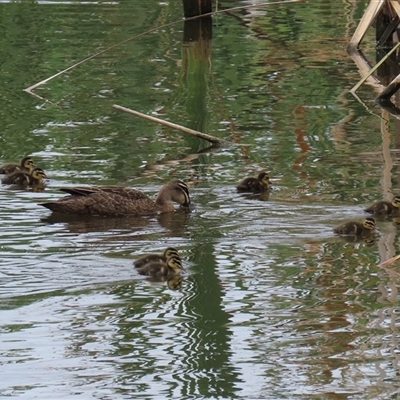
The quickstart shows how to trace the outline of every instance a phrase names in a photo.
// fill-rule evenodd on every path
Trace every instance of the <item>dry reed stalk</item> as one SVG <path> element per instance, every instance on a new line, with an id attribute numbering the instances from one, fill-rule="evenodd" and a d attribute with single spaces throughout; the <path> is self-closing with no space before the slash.
<path id="1" fill-rule="evenodd" d="M 385 261 L 380 263 L 379 266 L 385 268 L 393 263 L 399 259 L 400 259 L 400 255 L 397 255 Z"/>
<path id="2" fill-rule="evenodd" d="M 214 144 L 220 144 L 218 145 L 227 144 L 233 144 L 227 141 L 189 128 L 155 117 L 147 115 L 131 109 L 115 104 L 112 106 L 117 109 L 140 117 L 169 127 L 187 133 L 191 135 L 205 140 Z"/>

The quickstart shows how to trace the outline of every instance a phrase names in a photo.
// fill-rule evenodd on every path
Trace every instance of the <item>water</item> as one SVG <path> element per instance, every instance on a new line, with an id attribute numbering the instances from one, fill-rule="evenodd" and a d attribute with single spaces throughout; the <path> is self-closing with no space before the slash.
<path id="1" fill-rule="evenodd" d="M 20 191 L 1 186 L 0 355 L 0 397 L 5 398 L 147 398 L 385 399 L 398 397 L 398 265 L 386 270 L 378 267 L 379 262 L 399 253 L 397 221 L 378 220 L 380 235 L 376 243 L 346 240 L 332 235 L 332 227 L 348 219 L 363 220 L 363 207 L 398 190 L 396 124 L 372 102 L 375 92 L 366 84 L 357 92 L 364 104 L 347 92 L 361 79 L 357 67 L 344 50 L 368 1 L 350 2 L 324 1 L 265 7 L 213 17 L 212 43 L 182 45 L 182 22 L 125 42 L 34 89 L 37 98 L 22 90 L 104 49 L 156 27 L 181 19 L 181 2 L 79 2 L 0 3 L 0 46 L 5 56 L 2 64 L 0 161 L 14 161 L 29 153 L 51 178 L 44 192 Z M 36 204 L 63 196 L 57 188 L 68 185 L 121 184 L 136 187 L 153 196 L 166 181 L 178 178 L 188 182 L 196 209 L 190 214 L 181 209 L 172 215 L 124 219 L 56 218 Z M 162 250 L 169 245 L 180 250 L 186 271 L 181 283 L 152 282 L 136 273 L 132 261 L 141 254 Z M 207 143 L 112 108 L 115 103 L 217 136 L 234 144 L 212 149 Z M 267 200 L 236 194 L 235 186 L 243 177 L 268 169 L 274 188 Z M 374 54 L 371 34 L 364 41 L 365 51 Z M 222 7 L 242 5 L 232 0 Z"/>

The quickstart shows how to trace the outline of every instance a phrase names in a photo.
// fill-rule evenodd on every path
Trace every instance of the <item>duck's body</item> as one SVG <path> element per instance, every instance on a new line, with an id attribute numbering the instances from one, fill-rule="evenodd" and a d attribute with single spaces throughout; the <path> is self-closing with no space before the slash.
<path id="1" fill-rule="evenodd" d="M 179 253 L 178 252 L 175 248 L 169 247 L 165 249 L 163 253 L 159 254 L 148 254 L 141 257 L 134 261 L 134 264 L 135 268 L 140 268 L 147 264 L 151 262 L 158 262 L 162 263 L 162 262 L 166 263 L 168 258 L 172 257 L 176 257 L 180 259 Z"/>
<path id="2" fill-rule="evenodd" d="M 1 165 L 0 168 L 0 174 L 11 174 L 18 171 L 23 172 L 31 172 L 35 166 L 33 161 L 31 157 L 25 157 L 23 158 L 22 158 L 19 164 L 15 163 L 10 163 Z"/>
<path id="3" fill-rule="evenodd" d="M 34 168 L 31 172 L 21 171 L 16 171 L 3 177 L 0 181 L 4 184 L 9 184 L 21 186 L 25 187 L 30 186 L 34 186 L 43 185 L 43 179 L 48 178 L 42 168 Z"/>
<path id="4" fill-rule="evenodd" d="M 352 221 L 347 222 L 338 226 L 333 229 L 334 233 L 342 235 L 347 235 L 362 236 L 371 235 L 376 233 L 376 226 L 374 218 L 368 216 L 362 223 L 358 222 Z"/>
<path id="5" fill-rule="evenodd" d="M 173 256 L 164 261 L 152 261 L 144 265 L 137 269 L 138 273 L 142 275 L 151 276 L 157 278 L 167 277 L 180 274 L 183 268 L 182 267 L 181 259 L 177 257 Z"/>
<path id="6" fill-rule="evenodd" d="M 257 178 L 251 177 L 246 178 L 239 183 L 239 185 L 235 188 L 240 192 L 248 192 L 259 193 L 267 191 L 270 189 L 270 185 L 271 183 L 268 174 L 264 172 L 261 172 L 258 176 Z"/>
<path id="7" fill-rule="evenodd" d="M 43 203 L 39 204 L 55 212 L 72 214 L 104 216 L 119 216 L 130 215 L 134 216 L 145 215 L 153 215 L 159 213 L 172 212 L 174 209 L 173 201 L 189 208 L 190 202 L 189 189 L 183 181 L 175 180 L 164 185 L 159 192 L 155 201 L 150 198 L 141 191 L 124 187 L 116 186 L 77 187 L 61 188 L 61 190 L 71 194 L 54 202 Z"/>
<path id="8" fill-rule="evenodd" d="M 365 212 L 376 215 L 392 215 L 399 214 L 400 212 L 400 196 L 395 196 L 393 200 L 391 201 L 384 201 L 386 200 L 376 202 L 374 203 L 370 206 L 363 210 L 365 211 Z"/>

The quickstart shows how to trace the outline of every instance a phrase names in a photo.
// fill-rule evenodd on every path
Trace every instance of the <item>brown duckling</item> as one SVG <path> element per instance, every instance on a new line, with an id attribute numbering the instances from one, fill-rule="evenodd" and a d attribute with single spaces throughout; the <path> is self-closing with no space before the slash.
<path id="1" fill-rule="evenodd" d="M 32 168 L 34 169 L 30 172 L 17 171 L 3 177 L 0 181 L 4 184 L 11 184 L 25 187 L 32 186 L 43 185 L 43 179 L 46 179 L 47 177 L 43 169 L 39 168 Z"/>
<path id="2" fill-rule="evenodd" d="M 31 157 L 27 156 L 29 157 L 24 157 L 21 159 L 20 164 L 15 163 L 11 163 L 5 164 L 0 166 L 0 174 L 11 174 L 18 171 L 27 172 L 31 172 L 35 165 Z"/>
<path id="3" fill-rule="evenodd" d="M 144 265 L 137 269 L 139 274 L 144 275 L 150 276 L 158 278 L 171 276 L 180 274 L 183 269 L 181 259 L 175 256 L 173 256 L 164 261 L 152 261 Z"/>
<path id="4" fill-rule="evenodd" d="M 167 259 L 173 256 L 179 258 L 180 260 L 180 257 L 178 252 L 175 248 L 169 247 L 168 247 L 160 254 L 148 254 L 141 257 L 134 261 L 134 265 L 136 268 L 140 268 L 144 265 L 150 262 L 162 262 L 166 263 Z"/>
<path id="5" fill-rule="evenodd" d="M 134 216 L 147 215 L 153 215 L 159 213 L 173 212 L 175 209 L 173 203 L 174 202 L 186 207 L 190 207 L 191 203 L 188 186 L 182 180 L 174 180 L 162 186 L 155 200 L 153 200 L 139 190 L 117 186 L 73 187 L 63 188 L 59 189 L 71 195 L 52 202 L 38 204 L 55 212 L 73 214 L 103 216 L 123 216 L 130 215 Z"/>
<path id="6" fill-rule="evenodd" d="M 246 178 L 240 182 L 238 186 L 235 188 L 240 192 L 249 192 L 258 193 L 262 192 L 267 191 L 270 189 L 271 181 L 270 183 L 269 175 L 265 172 L 260 172 L 257 178 L 251 177 Z"/>
<path id="7" fill-rule="evenodd" d="M 377 215 L 389 215 L 398 214 L 400 211 L 400 196 L 395 196 L 392 201 L 384 201 L 386 200 L 376 202 L 374 203 L 370 206 L 363 210 L 365 211 L 365 212 Z"/>
<path id="8" fill-rule="evenodd" d="M 333 229 L 334 233 L 342 235 L 353 235 L 357 236 L 364 235 L 370 235 L 376 233 L 376 226 L 374 218 L 368 216 L 362 223 L 358 222 L 350 221 L 338 226 Z"/>

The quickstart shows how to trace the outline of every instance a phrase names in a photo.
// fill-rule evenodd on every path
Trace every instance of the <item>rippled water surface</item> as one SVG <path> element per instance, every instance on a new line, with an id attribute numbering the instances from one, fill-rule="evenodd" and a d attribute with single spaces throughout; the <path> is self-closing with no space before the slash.
<path id="1" fill-rule="evenodd" d="M 183 26 L 181 1 L 163 2 L 4 2 L 0 4 L 1 96 L 0 162 L 15 161 L 29 153 L 50 177 L 43 193 L 0 186 L 1 254 L 0 287 L 0 398 L 83 398 L 114 399 L 125 398 L 366 399 L 396 399 L 400 391 L 398 350 L 399 278 L 398 263 L 382 269 L 377 264 L 399 253 L 397 219 L 379 219 L 377 242 L 335 237 L 331 228 L 347 219 L 363 220 L 363 208 L 377 199 L 387 198 L 399 188 L 397 122 L 372 101 L 377 93 L 365 83 L 354 97 L 348 92 L 360 79 L 359 69 L 345 49 L 368 2 L 325 0 L 259 7 L 214 16 L 211 24 L 202 26 L 202 35 L 188 36 L 193 27 Z M 171 178 L 187 181 L 196 210 L 138 218 L 93 218 L 59 217 L 37 204 L 62 197 L 59 186 L 112 184 L 136 187 L 153 197 Z M 180 249 L 185 269 L 182 281 L 154 282 L 137 274 L 132 261 L 144 252 L 160 252 L 169 245 Z M 114 103 L 213 135 L 232 144 L 220 147 L 113 108 Z M 262 170 L 269 171 L 274 186 L 268 198 L 238 194 L 234 186 L 245 176 L 255 175 Z M 102 50 L 106 51 L 33 89 L 34 96 L 22 91 Z M 219 10 L 251 2 L 218 2 Z M 373 49 L 373 33 L 363 41 L 367 52 Z"/>

